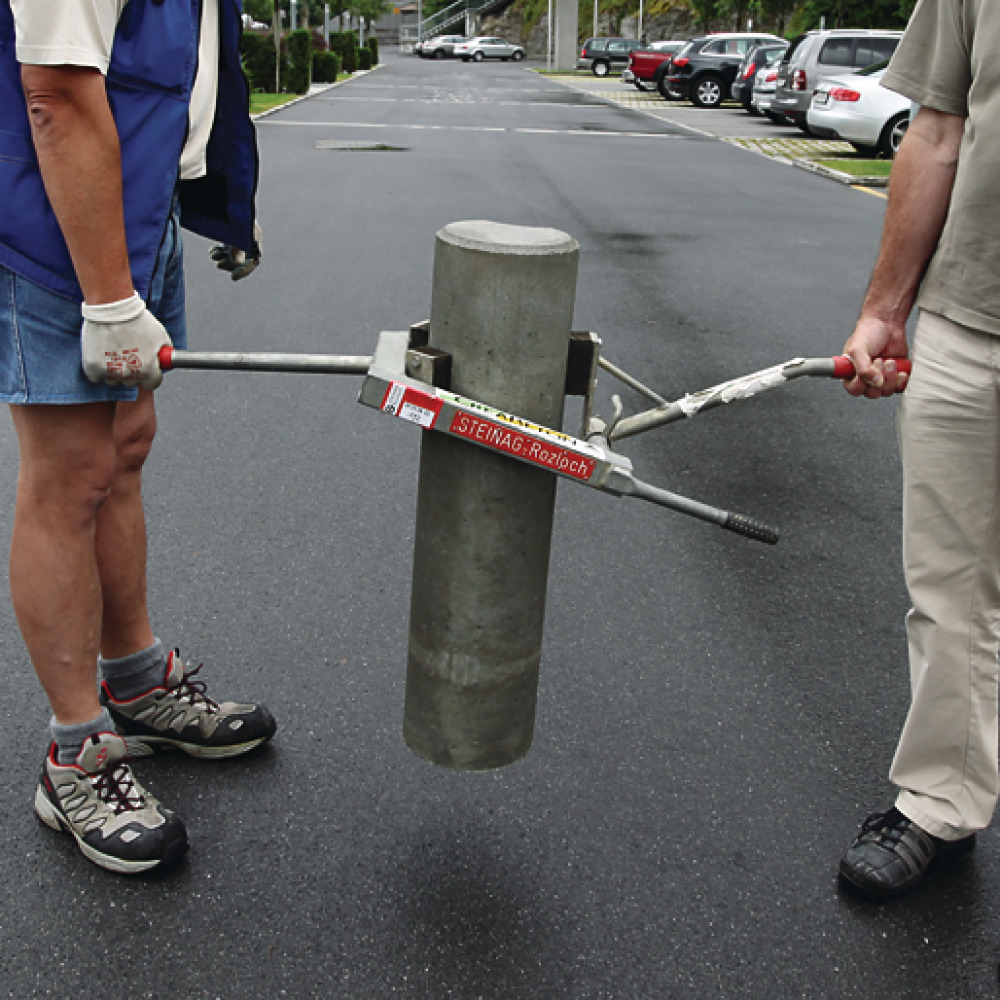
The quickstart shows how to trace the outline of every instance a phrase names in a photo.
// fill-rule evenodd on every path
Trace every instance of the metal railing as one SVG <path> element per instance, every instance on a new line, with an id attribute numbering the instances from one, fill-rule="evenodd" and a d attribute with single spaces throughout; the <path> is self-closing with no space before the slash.
<path id="1" fill-rule="evenodd" d="M 460 22 L 464 22 L 470 12 L 478 16 L 484 15 L 509 5 L 513 0 L 463 0 L 456 1 L 419 22 L 416 27 L 416 40 L 423 40 L 445 32 Z"/>

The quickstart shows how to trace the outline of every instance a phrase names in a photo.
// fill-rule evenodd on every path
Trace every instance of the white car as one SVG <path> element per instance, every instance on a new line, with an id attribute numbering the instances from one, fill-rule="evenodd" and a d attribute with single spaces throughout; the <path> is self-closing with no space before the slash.
<path id="1" fill-rule="evenodd" d="M 770 111 L 771 102 L 776 89 L 778 74 L 778 64 L 774 63 L 759 69 L 755 75 L 751 101 L 754 108 L 760 113 L 768 117 L 773 122 L 777 124 L 785 124 L 786 120 Z"/>
<path id="2" fill-rule="evenodd" d="M 911 104 L 908 98 L 882 87 L 880 83 L 886 64 L 882 63 L 853 74 L 846 74 L 830 78 L 817 87 L 807 114 L 807 122 L 810 130 L 819 137 L 842 139 L 850 143 L 862 154 L 893 158 L 909 124 Z"/>
<path id="3" fill-rule="evenodd" d="M 486 59 L 495 59 L 520 61 L 525 58 L 526 53 L 524 48 L 501 38 L 490 36 L 478 36 L 455 45 L 453 54 L 466 62 L 471 61 L 480 62 Z"/>

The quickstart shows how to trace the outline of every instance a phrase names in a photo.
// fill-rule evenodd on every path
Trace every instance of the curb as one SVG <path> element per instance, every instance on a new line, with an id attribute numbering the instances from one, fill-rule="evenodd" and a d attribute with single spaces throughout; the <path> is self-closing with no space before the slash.
<path id="1" fill-rule="evenodd" d="M 368 70 L 359 70 L 343 80 L 310 88 L 310 91 L 305 94 L 297 96 L 287 102 L 250 116 L 253 121 L 263 118 L 332 89 L 346 84 L 358 78 L 382 68 L 386 64 L 380 63 Z"/>
<path id="2" fill-rule="evenodd" d="M 807 159 L 796 158 L 789 161 L 795 166 L 810 172 L 847 185 L 854 185 L 868 187 L 888 187 L 889 177 L 855 175 L 833 169 Z"/>

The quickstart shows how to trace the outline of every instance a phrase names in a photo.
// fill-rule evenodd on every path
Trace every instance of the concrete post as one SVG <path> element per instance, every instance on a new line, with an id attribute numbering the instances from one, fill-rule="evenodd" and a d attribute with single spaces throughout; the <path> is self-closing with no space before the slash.
<path id="1" fill-rule="evenodd" d="M 578 0 L 556 0 L 555 70 L 570 70 L 575 69 L 579 50 L 578 29 L 579 12 L 578 7 Z"/>
<path id="2" fill-rule="evenodd" d="M 511 764 L 526 754 L 532 740 L 556 482 L 554 475 L 441 434 L 424 433 L 421 447 L 404 724 L 404 741 L 417 754 L 438 765 L 465 770 L 483 770 Z M 430 345 L 451 353 L 453 391 L 551 428 L 560 428 L 579 252 L 577 241 L 560 231 L 475 221 L 449 224 L 437 234 L 430 320 Z"/>

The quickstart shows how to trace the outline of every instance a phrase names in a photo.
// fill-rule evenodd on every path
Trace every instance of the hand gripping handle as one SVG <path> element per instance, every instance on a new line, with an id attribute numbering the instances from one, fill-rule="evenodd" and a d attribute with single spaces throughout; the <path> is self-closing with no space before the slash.
<path id="1" fill-rule="evenodd" d="M 841 380 L 853 378 L 855 374 L 855 367 L 851 358 L 845 355 L 833 357 L 833 377 Z M 891 361 L 895 362 L 898 372 L 910 375 L 912 368 L 912 361 L 907 358 L 879 358 L 875 360 Z"/>

